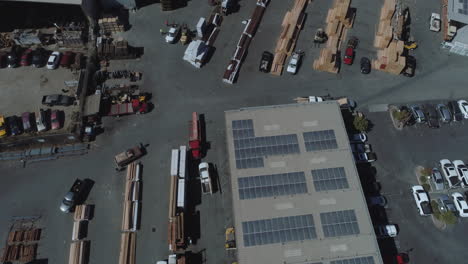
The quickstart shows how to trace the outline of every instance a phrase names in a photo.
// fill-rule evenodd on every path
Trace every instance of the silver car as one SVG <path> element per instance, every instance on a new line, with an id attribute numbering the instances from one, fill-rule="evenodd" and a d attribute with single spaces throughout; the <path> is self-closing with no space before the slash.
<path id="1" fill-rule="evenodd" d="M 426 122 L 426 117 L 423 110 L 422 106 L 418 105 L 411 105 L 410 107 L 414 120 L 418 123 L 422 123 Z"/>
<path id="2" fill-rule="evenodd" d="M 436 190 L 443 190 L 444 188 L 444 183 L 443 178 L 438 168 L 433 168 L 432 170 L 432 174 L 431 178 L 434 184 Z"/>
<path id="3" fill-rule="evenodd" d="M 446 105 L 442 104 L 438 104 L 436 107 L 437 111 L 441 121 L 447 123 L 451 121 L 452 119 L 452 115 L 449 109 Z"/>
<path id="4" fill-rule="evenodd" d="M 452 211 L 453 213 L 457 213 L 457 210 L 453 201 L 448 195 L 444 194 L 443 194 L 439 197 L 438 201 L 440 209 L 441 212 Z"/>

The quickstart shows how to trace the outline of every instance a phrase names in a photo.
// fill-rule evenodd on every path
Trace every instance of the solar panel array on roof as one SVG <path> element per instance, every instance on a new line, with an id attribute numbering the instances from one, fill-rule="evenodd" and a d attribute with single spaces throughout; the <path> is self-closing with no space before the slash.
<path id="1" fill-rule="evenodd" d="M 236 169 L 255 168 L 264 167 L 263 158 L 266 156 L 299 153 L 299 147 L 297 135 L 295 134 L 261 137 L 255 137 L 252 119 L 246 120 L 232 120 L 232 130 L 233 134 L 236 164 Z"/>
<path id="2" fill-rule="evenodd" d="M 337 260 L 331 261 L 330 264 L 374 264 L 374 258 L 371 256 L 367 256 L 369 257 L 360 257 L 347 259 Z"/>
<path id="3" fill-rule="evenodd" d="M 292 173 L 287 173 L 268 175 L 245 177 L 238 178 L 239 196 L 241 200 L 246 199 L 252 199 L 264 197 L 271 197 L 298 194 L 307 193 L 307 186 L 304 172 L 290 172 Z"/>
<path id="4" fill-rule="evenodd" d="M 346 189 L 350 187 L 347 180 L 345 171 L 343 167 L 339 167 L 335 168 L 330 168 L 311 170 L 314 186 L 316 191 L 324 191 L 331 190 Z"/>
<path id="5" fill-rule="evenodd" d="M 335 149 L 338 147 L 334 130 L 321 130 L 323 131 L 304 132 L 303 135 L 305 143 L 306 151 L 310 152 L 313 151 L 318 151 L 322 150 Z"/>
<path id="6" fill-rule="evenodd" d="M 242 222 L 242 227 L 244 244 L 246 247 L 251 246 L 280 243 L 292 241 L 311 240 L 316 238 L 316 234 L 313 217 L 310 213 L 307 215 L 302 215 L 276 218 L 252 221 Z"/>
<path id="7" fill-rule="evenodd" d="M 338 211 L 323 213 L 320 214 L 321 221 L 324 234 L 325 237 L 334 237 L 358 234 L 360 233 L 359 227 L 357 221 L 356 215 L 354 210 L 346 210 L 342 211 Z"/>

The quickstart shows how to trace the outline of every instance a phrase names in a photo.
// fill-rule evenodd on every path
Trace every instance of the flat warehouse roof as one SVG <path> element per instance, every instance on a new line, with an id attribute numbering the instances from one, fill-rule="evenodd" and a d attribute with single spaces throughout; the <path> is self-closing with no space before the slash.
<path id="1" fill-rule="evenodd" d="M 227 139 L 233 198 L 234 218 L 238 251 L 239 264 L 263 264 L 284 263 L 307 264 L 339 264 L 346 263 L 383 264 L 350 147 L 339 106 L 335 101 L 321 103 L 284 105 L 248 108 L 225 112 Z"/>

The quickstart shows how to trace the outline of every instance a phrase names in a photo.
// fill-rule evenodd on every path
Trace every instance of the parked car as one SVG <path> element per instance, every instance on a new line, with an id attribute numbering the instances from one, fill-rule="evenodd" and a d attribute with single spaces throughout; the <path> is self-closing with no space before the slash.
<path id="1" fill-rule="evenodd" d="M 60 112 L 57 110 L 53 110 L 51 113 L 50 121 L 51 123 L 51 128 L 52 130 L 56 130 L 61 128 L 60 116 Z"/>
<path id="2" fill-rule="evenodd" d="M 8 52 L 7 59 L 7 64 L 9 68 L 14 68 L 18 67 L 18 58 L 15 52 L 10 52 L 9 54 Z"/>
<path id="3" fill-rule="evenodd" d="M 60 66 L 65 68 L 69 68 L 70 66 L 73 62 L 74 57 L 74 53 L 70 51 L 65 51 L 61 57 L 60 62 Z"/>
<path id="4" fill-rule="evenodd" d="M 467 167 L 462 160 L 455 160 L 451 162 L 455 167 L 459 178 L 459 182 L 460 180 L 461 182 L 462 187 L 468 186 L 468 169 Z"/>
<path id="5" fill-rule="evenodd" d="M 368 153 L 355 153 L 357 152 L 353 153 L 354 159 L 355 157 L 355 162 L 360 163 L 374 162 L 376 159 L 376 157 L 375 153 L 372 152 Z"/>
<path id="6" fill-rule="evenodd" d="M 22 133 L 22 129 L 20 125 L 20 121 L 18 117 L 14 115 L 6 118 L 9 129 L 11 135 L 14 136 L 18 135 Z"/>
<path id="7" fill-rule="evenodd" d="M 448 104 L 448 106 L 453 118 L 452 120 L 455 121 L 461 121 L 464 119 L 464 115 L 463 114 L 458 106 L 458 103 L 455 101 L 449 101 Z"/>
<path id="8" fill-rule="evenodd" d="M 412 115 L 414 119 L 417 123 L 422 123 L 426 122 L 426 117 L 423 110 L 422 106 L 418 105 L 411 105 L 410 108 Z"/>
<path id="9" fill-rule="evenodd" d="M 7 135 L 7 127 L 4 116 L 0 115 L 0 138 L 6 137 Z"/>
<path id="10" fill-rule="evenodd" d="M 380 195 L 378 196 L 372 196 L 367 198 L 367 202 L 369 205 L 370 206 L 378 206 L 385 207 L 387 204 L 387 200 L 384 196 Z"/>
<path id="11" fill-rule="evenodd" d="M 61 55 L 60 52 L 54 51 L 49 57 L 49 58 L 47 62 L 47 69 L 48 69 L 52 70 L 57 68 L 58 67 Z"/>
<path id="12" fill-rule="evenodd" d="M 434 106 L 430 104 L 426 104 L 424 107 L 424 110 L 427 121 L 427 125 L 431 128 L 438 128 L 440 127 L 439 120 L 437 113 L 437 112 Z"/>
<path id="13" fill-rule="evenodd" d="M 34 67 L 41 67 L 44 65 L 45 57 L 45 50 L 41 48 L 38 48 L 32 52 L 32 56 L 31 63 Z"/>
<path id="14" fill-rule="evenodd" d="M 447 123 L 451 121 L 452 119 L 452 115 L 449 109 L 446 105 L 442 104 L 438 104 L 436 107 L 437 111 L 441 121 L 445 123 Z"/>
<path id="15" fill-rule="evenodd" d="M 461 113 L 462 113 L 464 118 L 467 119 L 468 119 L 468 102 L 465 100 L 460 100 L 456 103 L 458 103 L 458 107 L 460 108 Z"/>
<path id="16" fill-rule="evenodd" d="M 360 142 L 356 143 L 351 143 L 350 146 L 353 153 L 368 153 L 372 152 L 371 145 L 369 144 L 367 144 Z"/>
<path id="17" fill-rule="evenodd" d="M 178 40 L 178 38 L 180 34 L 180 27 L 177 25 L 172 25 L 169 29 L 165 37 L 166 44 L 167 43 L 173 44 L 176 43 Z"/>
<path id="18" fill-rule="evenodd" d="M 21 61 L 20 62 L 21 66 L 29 66 L 31 64 L 31 60 L 32 50 L 30 49 L 26 49 L 23 53 L 21 57 Z"/>
<path id="19" fill-rule="evenodd" d="M 353 142 L 366 142 L 367 140 L 367 136 L 366 134 L 362 132 L 362 133 L 353 134 L 349 136 L 350 141 Z"/>
<path id="20" fill-rule="evenodd" d="M 432 13 L 430 19 L 430 30 L 435 32 L 439 32 L 441 27 L 441 19 L 440 14 L 436 13 Z"/>
<path id="21" fill-rule="evenodd" d="M 74 98 L 69 96 L 57 94 L 52 94 L 54 95 L 49 95 L 43 96 L 42 100 L 42 104 L 44 105 L 51 106 L 59 105 L 60 106 L 68 106 L 72 104 L 74 100 Z"/>
<path id="22" fill-rule="evenodd" d="M 404 69 L 403 70 L 402 74 L 407 77 L 412 77 L 415 75 L 416 63 L 416 59 L 412 56 L 406 56 L 406 64 Z"/>
<path id="23" fill-rule="evenodd" d="M 35 113 L 36 121 L 36 128 L 38 132 L 42 132 L 47 130 L 47 124 L 46 111 L 45 111 L 42 109 L 40 109 L 40 111 Z"/>
<path id="24" fill-rule="evenodd" d="M 21 117 L 22 123 L 23 128 L 24 132 L 30 132 L 32 129 L 31 115 L 30 112 L 24 112 Z"/>
<path id="25" fill-rule="evenodd" d="M 459 216 L 462 217 L 468 217 L 468 205 L 466 201 L 463 197 L 463 195 L 458 192 L 456 192 L 451 195 L 456 208 Z"/>
<path id="26" fill-rule="evenodd" d="M 414 199 L 415 200 L 418 211 L 421 216 L 427 216 L 431 214 L 432 214 L 432 208 L 430 202 L 429 197 L 427 193 L 421 185 L 416 185 L 411 188 Z"/>
<path id="27" fill-rule="evenodd" d="M 447 159 L 443 159 L 441 160 L 440 161 L 440 165 L 442 169 L 442 172 L 448 183 L 450 188 L 453 188 L 459 186 L 460 183 L 459 178 L 454 165 Z"/>
<path id="28" fill-rule="evenodd" d="M 296 74 L 301 62 L 302 52 L 298 51 L 299 52 L 293 52 L 290 59 L 289 63 L 287 67 L 287 72 L 292 74 Z"/>
<path id="29" fill-rule="evenodd" d="M 354 60 L 355 54 L 355 50 L 357 47 L 358 42 L 358 38 L 356 37 L 351 37 L 348 41 L 346 51 L 345 49 L 344 61 L 343 59 L 344 64 L 351 65 L 352 65 Z"/>
<path id="30" fill-rule="evenodd" d="M 398 230 L 396 225 L 391 224 L 387 225 L 379 225 L 374 227 L 377 238 L 383 238 L 392 237 L 396 237 L 398 233 Z"/>
<path id="31" fill-rule="evenodd" d="M 456 214 L 457 212 L 457 210 L 453 201 L 448 195 L 444 194 L 443 194 L 438 197 L 439 210 L 442 212 L 450 211 Z"/>
<path id="32" fill-rule="evenodd" d="M 273 54 L 267 51 L 264 51 L 262 54 L 261 61 L 259 67 L 259 71 L 266 73 L 268 73 L 270 72 L 274 56 L 273 55 Z"/>
<path id="33" fill-rule="evenodd" d="M 444 188 L 444 183 L 443 178 L 441 174 L 441 173 L 438 168 L 433 168 L 432 171 L 431 179 L 432 179 L 434 185 L 436 190 L 443 190 Z"/>
<path id="34" fill-rule="evenodd" d="M 371 60 L 366 57 L 362 57 L 360 61 L 360 65 L 361 73 L 364 74 L 369 74 L 371 70 Z"/>

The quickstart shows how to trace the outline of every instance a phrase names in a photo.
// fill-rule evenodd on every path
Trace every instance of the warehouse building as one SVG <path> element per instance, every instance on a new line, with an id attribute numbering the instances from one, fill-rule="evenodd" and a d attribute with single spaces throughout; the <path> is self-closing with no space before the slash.
<path id="1" fill-rule="evenodd" d="M 446 47 L 449 48 L 450 52 L 465 56 L 468 56 L 468 0 L 447 0 L 447 19 L 449 24 L 453 25 L 457 28 L 456 33 L 451 42 L 445 42 Z"/>
<path id="2" fill-rule="evenodd" d="M 248 108 L 225 112 L 227 139 L 231 177 L 234 218 L 239 264 L 270 264 L 274 263 L 307 264 L 378 264 L 383 263 L 356 168 L 339 106 L 335 101 L 307 104 L 297 104 Z"/>

